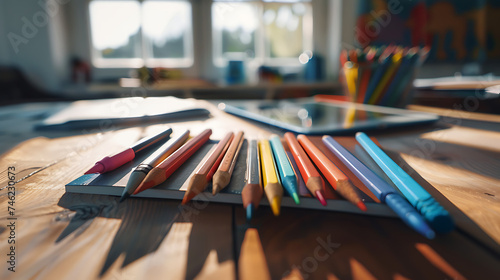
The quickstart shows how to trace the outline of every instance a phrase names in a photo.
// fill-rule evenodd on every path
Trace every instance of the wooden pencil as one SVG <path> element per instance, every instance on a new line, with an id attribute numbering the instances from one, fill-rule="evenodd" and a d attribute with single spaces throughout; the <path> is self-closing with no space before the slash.
<path id="1" fill-rule="evenodd" d="M 157 166 L 151 170 L 134 192 L 133 194 L 136 194 L 152 187 L 158 185 L 163 182 L 189 158 L 195 152 L 206 142 L 207 142 L 212 132 L 211 129 L 207 129 L 195 137 L 186 142 L 186 143 L 173 153 Z"/>
<path id="2" fill-rule="evenodd" d="M 247 159 L 247 166 L 245 179 L 246 183 L 241 193 L 243 206 L 246 210 L 246 216 L 249 221 L 251 219 L 254 211 L 258 206 L 262 197 L 263 193 L 262 185 L 261 181 L 260 164 L 259 150 L 257 140 L 250 140 L 248 144 Z"/>
<path id="3" fill-rule="evenodd" d="M 268 200 L 274 215 L 278 216 L 280 213 L 281 200 L 283 195 L 283 188 L 281 185 L 274 161 L 270 143 L 268 140 L 261 140 L 259 144 L 261 163 L 262 176 L 263 180 L 264 191 Z"/>
<path id="4" fill-rule="evenodd" d="M 322 205 L 326 206 L 327 204 L 324 193 L 325 185 L 324 181 L 319 173 L 316 169 L 311 161 L 296 139 L 294 134 L 288 132 L 284 135 L 292 154 L 294 159 L 298 166 L 300 173 L 304 179 L 306 186 L 313 195 L 313 196 L 317 198 Z"/>
<path id="5" fill-rule="evenodd" d="M 195 171 L 188 180 L 189 180 L 188 186 L 182 201 L 183 206 L 193 198 L 204 190 L 207 186 L 209 173 L 218 159 L 225 148 L 227 149 L 226 145 L 227 145 L 234 136 L 233 132 L 229 132 L 215 147 L 212 151 L 207 154 Z"/>
<path id="6" fill-rule="evenodd" d="M 210 182 L 218 169 L 228 149 L 234 138 L 234 134 L 233 134 L 225 145 L 223 149 L 217 158 L 217 159 L 213 165 L 210 169 L 207 175 L 207 182 Z"/>
<path id="7" fill-rule="evenodd" d="M 229 183 L 236 164 L 239 153 L 244 139 L 242 130 L 236 134 L 236 135 L 232 141 L 220 165 L 215 173 L 213 177 L 213 187 L 212 189 L 213 195 L 217 194 L 220 190 L 224 189 Z"/>
<path id="8" fill-rule="evenodd" d="M 309 156 L 316 165 L 322 172 L 325 177 L 335 190 L 346 199 L 355 205 L 361 210 L 366 211 L 366 206 L 361 199 L 358 194 L 355 188 L 349 181 L 348 177 L 340 170 L 335 166 L 333 162 L 316 147 L 310 140 L 307 136 L 303 135 L 299 135 L 297 138 L 299 142 Z"/>

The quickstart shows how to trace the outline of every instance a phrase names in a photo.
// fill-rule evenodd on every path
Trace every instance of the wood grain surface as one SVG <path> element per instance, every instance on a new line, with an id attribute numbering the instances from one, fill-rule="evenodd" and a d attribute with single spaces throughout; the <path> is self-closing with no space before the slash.
<path id="1" fill-rule="evenodd" d="M 386 152 L 451 212 L 459 228 L 453 232 L 430 241 L 422 238 L 397 219 L 368 217 L 360 215 L 283 208 L 279 217 L 274 217 L 268 207 L 260 206 L 252 223 L 246 222 L 243 207 L 195 201 L 180 208 L 180 201 L 132 198 L 119 205 L 117 197 L 65 193 L 64 185 L 78 177 L 101 157 L 119 151 L 142 137 L 166 127 L 159 125 L 76 135 L 68 137 L 34 138 L 21 143 L 3 155 L 0 162 L 0 279 L 252 279 L 252 276 L 294 279 L 495 279 L 500 273 L 500 204 L 498 200 L 500 180 L 500 133 L 462 126 L 446 121 L 433 126 L 374 133 Z M 171 123 L 174 130 L 181 127 L 191 129 L 193 136 L 208 127 L 214 131 L 213 139 L 219 139 L 232 128 L 243 129 L 247 138 L 262 138 L 281 131 L 266 125 L 245 121 L 216 110 L 212 104 L 199 101 L 200 105 L 210 108 L 213 117 L 205 120 Z M 9 236 L 7 202 L 7 169 L 10 165 L 16 167 L 16 272 L 7 271 L 7 257 Z M 255 264 L 255 272 L 250 269 L 248 263 Z M 252 231 L 244 237 L 250 227 Z"/>

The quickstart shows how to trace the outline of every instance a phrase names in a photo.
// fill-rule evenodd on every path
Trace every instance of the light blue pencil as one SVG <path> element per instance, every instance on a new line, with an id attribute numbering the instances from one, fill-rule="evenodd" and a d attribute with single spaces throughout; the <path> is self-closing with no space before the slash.
<path id="1" fill-rule="evenodd" d="M 300 204 L 298 192 L 298 183 L 297 178 L 285 151 L 280 138 L 276 135 L 272 135 L 269 141 L 272 149 L 276 165 L 281 181 L 283 187 L 289 194 L 294 200 L 296 204 Z"/>
<path id="2" fill-rule="evenodd" d="M 365 133 L 359 132 L 356 135 L 356 139 L 378 165 L 398 188 L 408 200 L 429 223 L 436 232 L 445 233 L 452 231 L 454 227 L 454 223 L 449 213 L 421 186 L 376 145 Z"/>

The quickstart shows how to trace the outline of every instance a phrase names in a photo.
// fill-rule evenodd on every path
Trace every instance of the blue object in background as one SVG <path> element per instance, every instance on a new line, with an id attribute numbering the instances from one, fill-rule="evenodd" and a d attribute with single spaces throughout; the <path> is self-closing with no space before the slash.
<path id="1" fill-rule="evenodd" d="M 228 65 L 226 71 L 226 82 L 229 84 L 240 84 L 245 82 L 245 77 L 244 62 L 240 60 L 232 60 L 228 62 Z"/>
<path id="2" fill-rule="evenodd" d="M 322 81 L 324 78 L 324 59 L 320 56 L 316 54 L 315 55 L 311 57 L 307 63 L 305 65 L 305 70 L 304 77 L 305 81 L 312 82 Z"/>

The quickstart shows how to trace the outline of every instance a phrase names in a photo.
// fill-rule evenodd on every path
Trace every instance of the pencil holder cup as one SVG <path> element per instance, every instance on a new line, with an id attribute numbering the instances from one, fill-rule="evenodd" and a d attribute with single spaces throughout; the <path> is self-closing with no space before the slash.
<path id="1" fill-rule="evenodd" d="M 411 102 L 414 90 L 413 85 L 417 70 L 427 55 L 428 49 L 415 47 L 411 49 L 392 46 L 384 48 L 368 48 L 364 50 L 352 50 L 348 53 L 343 50 L 340 58 L 341 64 L 340 79 L 344 93 L 350 101 L 358 103 L 403 108 Z"/>

